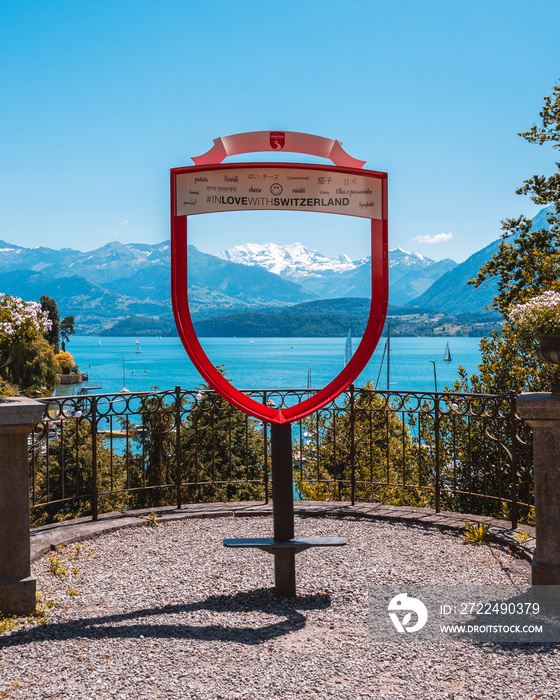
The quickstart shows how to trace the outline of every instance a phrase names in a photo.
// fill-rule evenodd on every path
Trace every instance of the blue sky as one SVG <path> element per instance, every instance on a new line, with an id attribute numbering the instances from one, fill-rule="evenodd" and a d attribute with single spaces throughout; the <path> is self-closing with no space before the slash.
<path id="1" fill-rule="evenodd" d="M 169 237 L 169 168 L 192 164 L 189 158 L 209 150 L 215 137 L 252 130 L 303 131 L 341 140 L 349 154 L 367 161 L 365 168 L 388 171 L 390 243 L 437 259 L 448 257 L 460 261 L 499 236 L 500 219 L 522 213 L 532 216 L 538 208 L 513 192 L 529 175 L 554 171 L 555 151 L 528 144 L 516 134 L 535 123 L 544 97 L 560 77 L 560 2 L 493 0 L 489 2 L 336 1 L 260 2 L 105 0 L 90 3 L 44 0 L 4 0 L 0 9 L 0 72 L 2 89 L 0 171 L 0 238 L 19 245 L 90 250 L 111 241 L 156 243 Z M 361 257 L 364 226 L 346 218 L 304 214 L 292 218 L 256 217 L 249 226 L 242 216 L 211 217 L 193 227 L 193 242 L 210 253 L 247 241 L 299 242 L 327 253 Z"/>

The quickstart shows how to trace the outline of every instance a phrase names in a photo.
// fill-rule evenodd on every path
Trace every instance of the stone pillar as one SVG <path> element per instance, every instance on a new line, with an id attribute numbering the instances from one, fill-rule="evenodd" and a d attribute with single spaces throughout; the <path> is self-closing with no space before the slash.
<path id="1" fill-rule="evenodd" d="M 30 576 L 30 527 L 29 502 L 28 435 L 44 414 L 44 405 L 31 399 L 16 397 L 0 397 L 0 614 L 29 614 L 36 611 L 36 580 Z"/>
<path id="2" fill-rule="evenodd" d="M 560 396 L 544 393 L 524 393 L 518 398 L 517 405 L 519 415 L 531 426 L 533 433 L 534 478 L 536 529 L 536 546 L 532 569 L 532 585 L 560 585 Z"/>

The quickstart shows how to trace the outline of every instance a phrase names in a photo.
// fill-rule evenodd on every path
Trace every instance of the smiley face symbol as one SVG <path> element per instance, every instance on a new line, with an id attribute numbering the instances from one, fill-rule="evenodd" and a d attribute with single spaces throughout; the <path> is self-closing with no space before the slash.
<path id="1" fill-rule="evenodd" d="M 279 183 L 273 183 L 270 188 L 271 193 L 274 195 L 279 195 L 283 192 L 283 188 L 281 184 Z"/>

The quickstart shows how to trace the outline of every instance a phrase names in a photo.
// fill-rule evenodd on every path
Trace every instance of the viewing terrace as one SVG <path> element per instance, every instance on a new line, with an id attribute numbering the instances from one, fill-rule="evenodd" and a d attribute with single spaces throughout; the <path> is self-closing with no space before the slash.
<path id="1" fill-rule="evenodd" d="M 106 394 L 43 400 L 44 416 L 29 438 L 32 573 L 41 596 L 38 616 L 1 636 L 0 691 L 14 698 L 97 697 L 116 698 L 181 697 L 190 698 L 457 697 L 519 697 L 528 688 L 546 698 L 558 661 L 555 645 L 474 644 L 449 638 L 435 643 L 376 641 L 368 638 L 368 588 L 386 585 L 528 585 L 534 537 L 533 483 L 530 430 L 516 415 L 515 396 L 372 391 L 351 388 L 334 403 L 292 427 L 296 532 L 299 536 L 345 536 L 348 546 L 328 551 L 309 550 L 297 556 L 298 597 L 291 599 L 273 597 L 271 557 L 257 550 L 232 551 L 222 547 L 223 538 L 270 535 L 272 490 L 269 428 L 235 410 L 212 391 L 170 391 Z M 495 540 L 477 548 L 462 538 L 466 520 L 487 524 Z M 280 407 L 302 398 L 306 390 L 252 393 Z M 541 676 L 534 678 L 534 655 L 538 654 Z"/>

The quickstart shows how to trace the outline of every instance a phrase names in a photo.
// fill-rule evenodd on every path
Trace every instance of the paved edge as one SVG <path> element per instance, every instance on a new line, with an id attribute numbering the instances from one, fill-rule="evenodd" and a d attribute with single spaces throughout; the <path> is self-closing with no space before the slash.
<path id="1" fill-rule="evenodd" d="M 36 561 L 52 550 L 126 528 L 151 525 L 146 516 L 153 512 L 157 514 L 158 523 L 194 518 L 249 517 L 272 515 L 272 505 L 259 502 L 236 502 L 232 503 L 188 504 L 179 509 L 173 506 L 151 508 L 129 511 L 100 514 L 97 522 L 88 517 L 33 528 L 30 533 L 31 561 Z M 508 522 L 484 516 L 450 512 L 437 513 L 431 509 L 383 505 L 374 503 L 324 502 L 294 501 L 295 514 L 300 517 L 323 517 L 393 521 L 464 532 L 466 522 L 488 524 L 496 541 L 508 547 L 523 560 L 532 562 L 535 544 L 535 527 L 520 525 L 515 531 Z M 515 537 L 520 533 L 525 533 L 531 538 L 522 545 Z"/>

